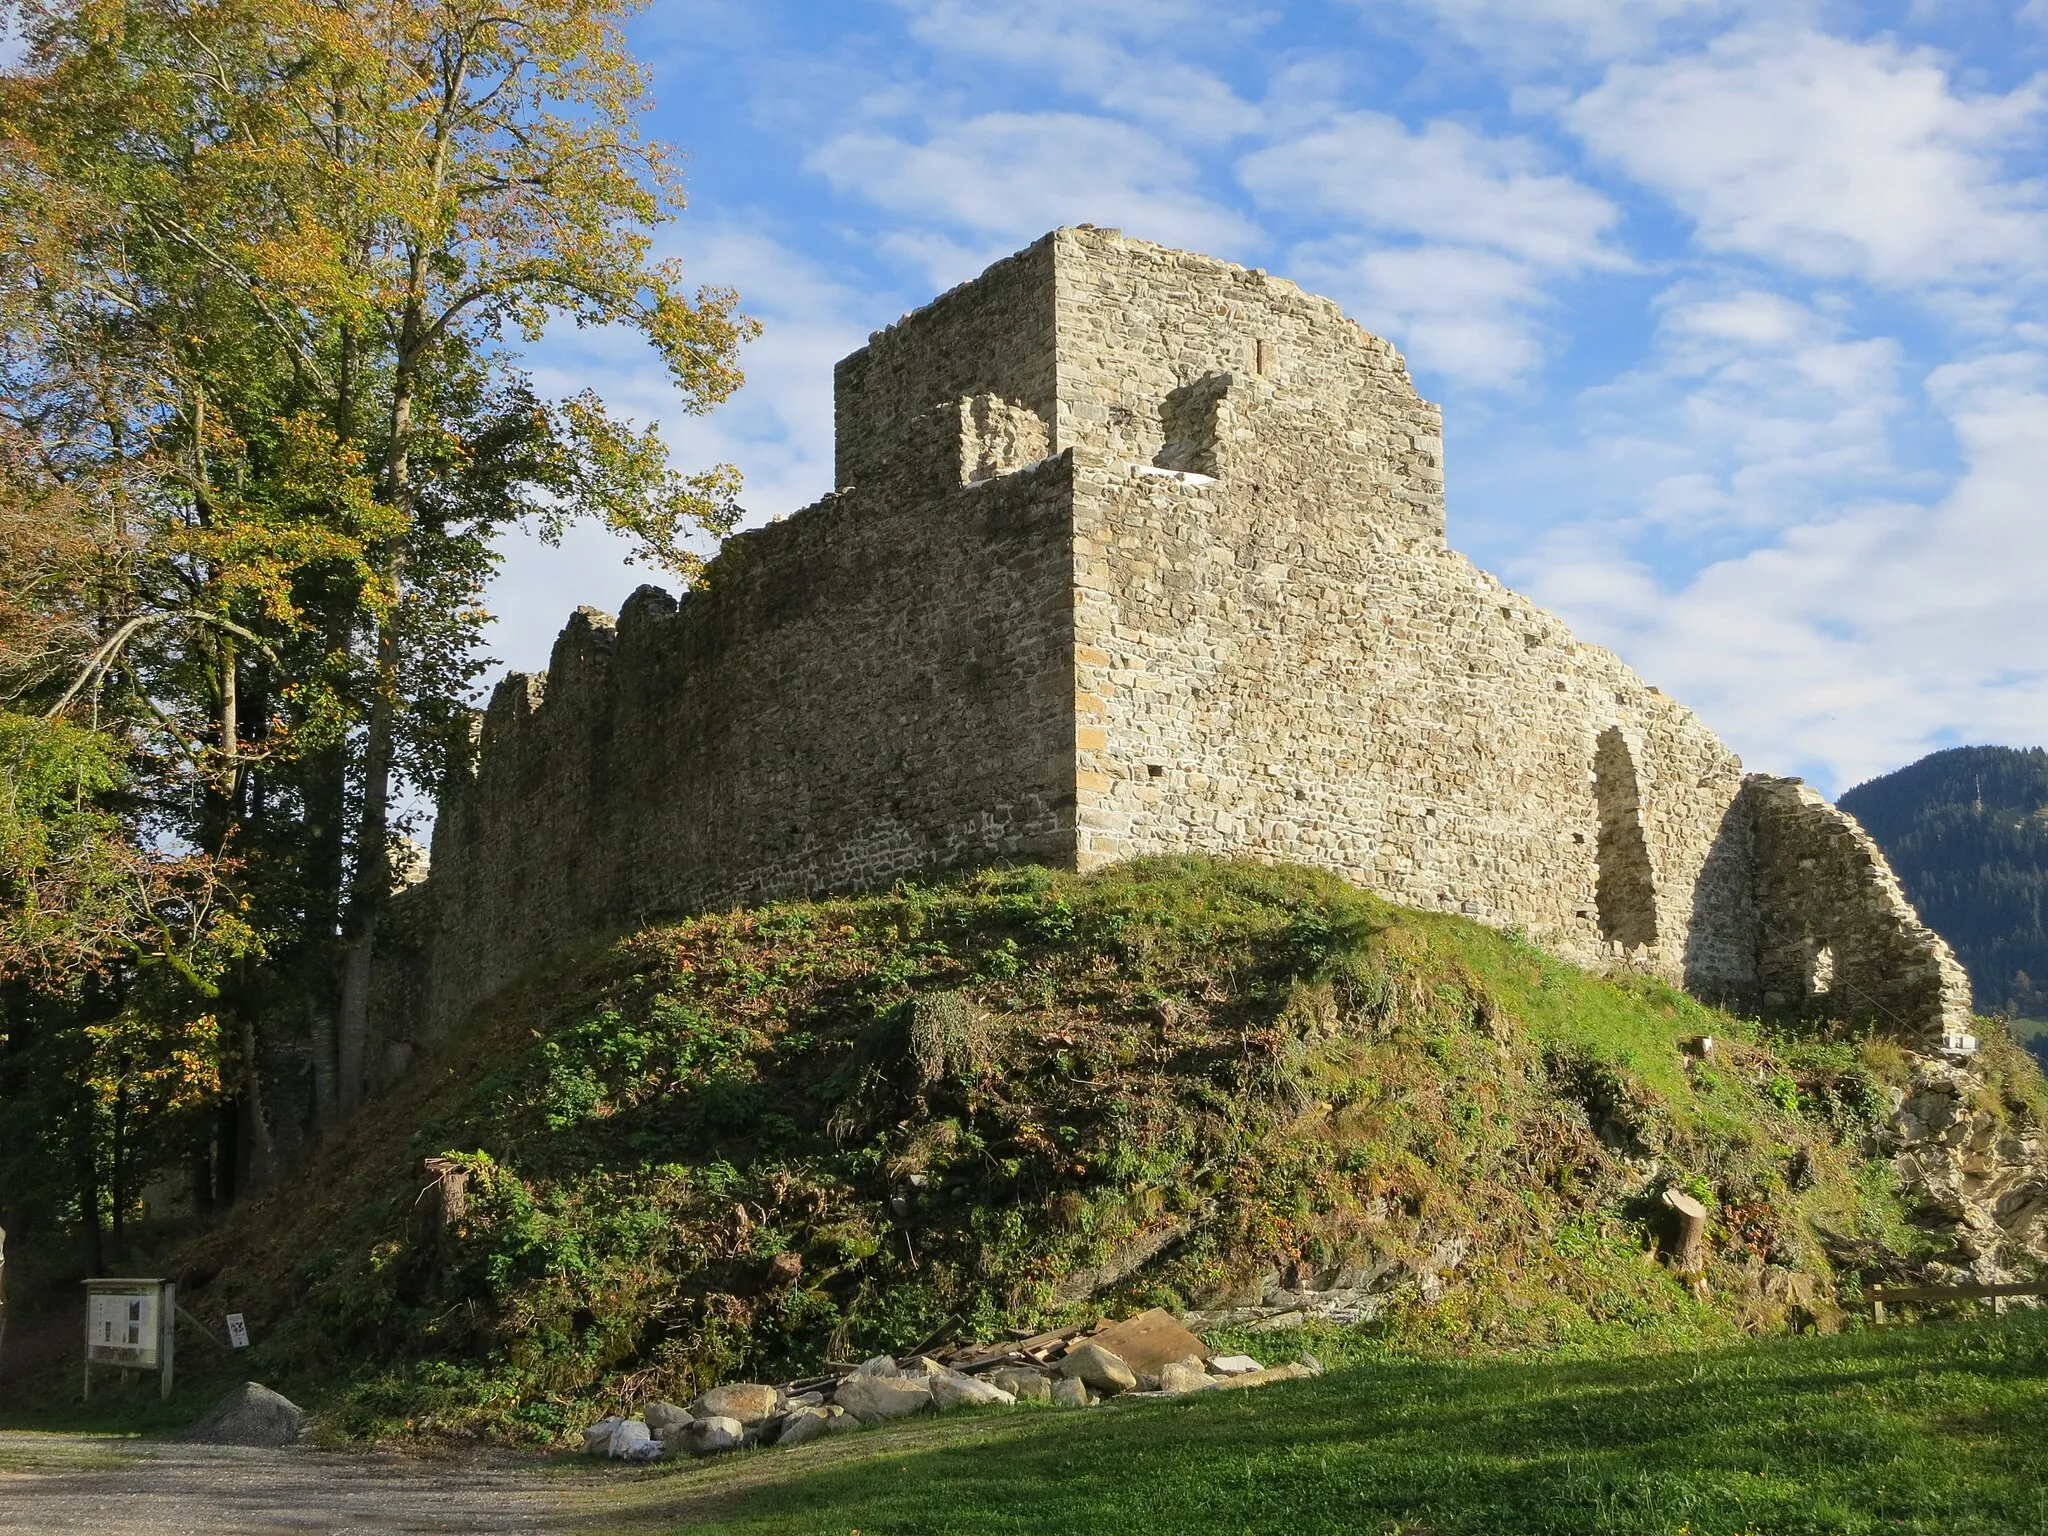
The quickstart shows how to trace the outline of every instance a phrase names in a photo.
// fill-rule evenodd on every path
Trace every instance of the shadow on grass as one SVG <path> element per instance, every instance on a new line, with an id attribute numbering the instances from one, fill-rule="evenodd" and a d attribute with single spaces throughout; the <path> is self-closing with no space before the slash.
<path id="1" fill-rule="evenodd" d="M 853 1442 L 823 1466 L 763 1453 L 725 1471 L 684 1474 L 699 1487 L 680 1498 L 654 1484 L 642 1517 L 667 1517 L 669 1528 L 738 1533 L 1149 1532 L 1610 1533 L 1751 1536 L 1865 1532 L 2048 1533 L 2048 1454 L 2036 1430 L 2048 1401 L 2048 1324 L 2029 1319 L 1834 1340 L 1784 1341 L 1716 1352 L 1591 1365 L 1514 1364 L 1366 1367 L 1249 1393 L 878 1433 Z"/>

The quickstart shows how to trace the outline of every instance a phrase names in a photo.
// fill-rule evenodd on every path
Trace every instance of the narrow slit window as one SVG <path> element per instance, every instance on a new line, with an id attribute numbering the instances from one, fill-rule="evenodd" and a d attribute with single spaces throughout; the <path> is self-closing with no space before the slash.
<path id="1" fill-rule="evenodd" d="M 1598 821 L 1596 852 L 1596 909 L 1602 938 L 1626 951 L 1654 945 L 1657 933 L 1654 881 L 1642 821 L 1640 790 L 1633 756 L 1619 728 L 1610 726 L 1597 739 L 1594 762 L 1594 787 Z"/>

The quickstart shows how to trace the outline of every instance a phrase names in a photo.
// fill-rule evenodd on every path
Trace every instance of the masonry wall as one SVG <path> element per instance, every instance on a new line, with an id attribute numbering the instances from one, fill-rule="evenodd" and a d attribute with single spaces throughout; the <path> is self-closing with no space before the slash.
<path id="1" fill-rule="evenodd" d="M 1402 902 L 1514 926 L 1576 961 L 1641 967 L 1736 1007 L 1856 1005 L 1920 1034 L 1957 1033 L 1968 1004 L 1953 957 L 1912 915 L 1869 839 L 1793 781 L 1758 780 L 1689 712 L 1445 545 L 1441 422 L 1392 347 L 1290 282 L 1086 227 L 1059 231 L 875 336 L 836 371 L 839 492 L 787 521 L 734 540 L 682 604 L 643 588 L 616 621 L 584 609 L 562 634 L 547 676 L 508 678 L 486 713 L 476 774 L 445 797 L 434 848 L 427 1013 L 434 1028 L 548 954 L 659 915 L 881 883 L 907 872 L 1007 857 L 1084 868 L 1138 855 L 1194 851 L 1320 864 Z"/>
<path id="2" fill-rule="evenodd" d="M 1850 1020 L 1927 1045 L 1950 1043 L 1969 1033 L 1971 1014 L 1968 979 L 1946 944 L 1920 922 L 1878 847 L 1857 822 L 1798 780 L 1755 775 L 1744 793 L 1754 838 L 1754 875 L 1760 918 L 1756 935 L 1761 1002 L 1768 1010 Z"/>
<path id="3" fill-rule="evenodd" d="M 614 621 L 585 608 L 563 630 L 546 675 L 508 677 L 486 710 L 475 775 L 444 794 L 433 849 L 434 936 L 427 1027 L 436 1031 L 530 965 L 575 943 L 658 916 L 881 883 L 905 872 L 1002 857 L 1071 863 L 1073 806 L 1070 531 L 1068 466 L 1056 460 L 975 489 L 892 495 L 887 485 L 833 498 L 786 521 L 730 541 L 701 588 L 678 603 L 644 587 Z"/>
<path id="4" fill-rule="evenodd" d="M 1756 993 L 1747 872 L 1740 855 L 1715 858 L 1743 784 L 1740 762 L 1689 713 L 1442 544 L 1441 432 L 1436 410 L 1417 396 L 1396 353 L 1321 299 L 1208 259 L 1098 239 L 1062 286 L 1063 422 L 1086 411 L 1138 424 L 1183 381 L 1224 374 L 1206 473 L 1163 474 L 1155 462 L 1164 429 L 1096 433 L 1106 451 L 1077 450 L 1077 623 L 1079 854 L 1084 867 L 1141 854 L 1194 850 L 1245 853 L 1328 866 L 1399 901 L 1521 926 L 1545 946 L 1591 964 L 1622 958 L 1721 998 Z M 1122 396 L 1091 376 L 1079 405 L 1065 406 L 1067 349 L 1157 363 L 1123 375 Z M 1236 372 L 1264 339 L 1264 373 Z M 1174 328 L 1171 318 L 1191 306 L 1199 323 Z"/>

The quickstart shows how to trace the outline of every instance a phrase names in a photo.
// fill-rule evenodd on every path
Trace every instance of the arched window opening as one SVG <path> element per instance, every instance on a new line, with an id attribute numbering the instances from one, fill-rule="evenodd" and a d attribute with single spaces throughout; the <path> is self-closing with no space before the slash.
<path id="1" fill-rule="evenodd" d="M 1594 758 L 1594 789 L 1598 817 L 1596 906 L 1602 938 L 1626 951 L 1653 945 L 1657 935 L 1654 880 L 1643 829 L 1639 788 L 1633 757 L 1619 727 L 1610 727 L 1598 736 Z"/>

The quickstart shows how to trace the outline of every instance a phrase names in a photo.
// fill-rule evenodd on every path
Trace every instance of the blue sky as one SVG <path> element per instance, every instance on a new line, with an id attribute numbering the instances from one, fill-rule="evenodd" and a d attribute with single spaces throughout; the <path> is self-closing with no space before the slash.
<path id="1" fill-rule="evenodd" d="M 689 152 L 690 210 L 662 238 L 703 280 L 734 285 L 764 325 L 741 396 L 708 420 L 670 417 L 658 373 L 621 337 L 551 337 L 540 376 L 667 420 L 684 459 L 738 463 L 754 519 L 793 511 L 830 488 L 830 365 L 868 333 L 1057 224 L 1090 222 L 1275 270 L 1330 296 L 1405 351 L 1421 390 L 1444 405 L 1453 543 L 1696 709 L 1756 768 L 1802 773 L 1830 793 L 1944 745 L 2048 739 L 2048 259 L 2048 2 L 1836 5 L 1784 0 L 1358 0 L 1255 6 L 1200 0 L 656 0 L 632 30 L 654 73 L 653 129 Z M 573 603 L 612 607 L 638 579 L 598 535 L 556 551 L 516 545 L 494 593 L 497 655 L 534 668 Z"/>

